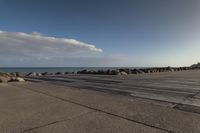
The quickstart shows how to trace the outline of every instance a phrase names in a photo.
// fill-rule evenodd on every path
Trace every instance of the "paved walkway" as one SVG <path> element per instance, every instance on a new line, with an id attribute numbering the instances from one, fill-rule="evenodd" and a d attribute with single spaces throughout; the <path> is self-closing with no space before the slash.
<path id="1" fill-rule="evenodd" d="M 3 133 L 58 133 L 66 132 L 69 133 L 200 133 L 200 110 L 199 106 L 200 76 L 200 71 L 184 71 L 186 72 L 153 74 L 145 75 L 121 76 L 102 76 L 74 75 L 54 77 L 46 77 L 34 79 L 35 82 L 0 84 L 0 132 Z"/>

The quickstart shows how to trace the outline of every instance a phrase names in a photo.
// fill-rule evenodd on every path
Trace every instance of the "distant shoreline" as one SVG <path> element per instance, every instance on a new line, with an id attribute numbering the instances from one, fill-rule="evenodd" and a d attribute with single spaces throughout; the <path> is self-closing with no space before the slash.
<path id="1" fill-rule="evenodd" d="M 138 74 L 147 73 L 164 72 L 168 72 L 179 71 L 196 69 L 200 69 L 200 67 L 173 67 L 167 66 L 169 67 L 4 67 L 0 68 L 0 72 L 7 73 L 16 73 L 14 72 L 22 73 L 25 75 L 29 74 L 30 73 L 40 73 L 41 75 L 45 74 L 46 76 L 47 74 L 52 75 L 70 74 L 95 74 L 112 75 L 116 75 L 125 74 L 123 75 L 130 74 Z"/>
<path id="2" fill-rule="evenodd" d="M 137 68 L 135 69 L 144 68 L 149 68 L 147 67 L 0 67 L 0 72 L 23 72 L 27 73 L 32 72 L 41 72 L 39 73 L 46 72 L 53 72 L 51 73 L 60 72 L 75 72 L 83 70 L 95 70 L 93 71 L 100 70 L 105 70 L 109 69 L 111 70 L 123 68 L 131 68 L 129 69 Z"/>

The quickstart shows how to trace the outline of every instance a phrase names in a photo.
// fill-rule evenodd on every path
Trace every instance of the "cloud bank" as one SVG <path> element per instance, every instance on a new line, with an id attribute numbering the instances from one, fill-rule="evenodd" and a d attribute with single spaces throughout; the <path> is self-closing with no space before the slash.
<path id="1" fill-rule="evenodd" d="M 93 45 L 86 43 L 73 39 L 60 38 L 45 36 L 39 33 L 35 32 L 31 33 L 31 34 L 20 32 L 14 32 L 0 31 L 0 56 L 3 57 L 15 58 L 19 58 L 22 60 L 25 58 L 49 59 L 54 58 L 76 57 L 80 57 L 84 55 L 90 55 L 103 52 L 102 51 L 102 49 L 97 48 Z"/>
<path id="2" fill-rule="evenodd" d="M 101 66 L 123 66 L 126 62 L 126 58 L 116 55 L 108 55 L 102 54 L 102 49 L 98 48 L 94 45 L 86 43 L 73 39 L 60 38 L 45 36 L 37 32 L 34 32 L 30 34 L 22 32 L 14 32 L 0 31 L 0 67 L 64 67 L 68 66 L 73 67 L 73 66 L 77 67 L 84 66 L 90 67 Z"/>

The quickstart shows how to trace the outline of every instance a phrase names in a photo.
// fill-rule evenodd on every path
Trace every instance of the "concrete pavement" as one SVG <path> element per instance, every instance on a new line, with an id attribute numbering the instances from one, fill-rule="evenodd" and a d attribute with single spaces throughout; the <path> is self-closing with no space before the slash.
<path id="1" fill-rule="evenodd" d="M 40 82 L 11 83 L 7 84 L 0 84 L 0 133 L 21 133 L 25 132 L 38 133 L 60 133 L 64 132 L 75 133 L 118 133 L 174 133 L 199 133 L 200 129 L 199 96 L 200 76 L 199 72 L 189 71 L 190 72 L 170 73 L 165 73 L 158 75 L 146 75 L 143 78 L 141 75 L 131 76 L 101 77 L 103 76 L 88 76 L 48 77 L 52 79 L 50 83 L 49 80 L 36 79 Z M 82 88 L 88 84 L 86 80 L 91 82 L 91 88 Z M 57 80 L 78 81 L 76 82 L 69 82 L 59 81 Z M 120 87 L 116 90 L 117 85 L 122 87 Z M 154 90 L 153 93 L 148 90 Z M 95 88 L 96 86 L 100 88 Z"/>

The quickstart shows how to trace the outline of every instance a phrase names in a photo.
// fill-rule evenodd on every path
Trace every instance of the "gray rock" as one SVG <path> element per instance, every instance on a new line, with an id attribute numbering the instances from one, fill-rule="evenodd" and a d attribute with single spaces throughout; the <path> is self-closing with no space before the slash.
<path id="1" fill-rule="evenodd" d="M 54 74 L 56 75 L 63 75 L 65 74 L 61 72 L 57 72 L 57 73 Z"/>
<path id="2" fill-rule="evenodd" d="M 127 73 L 122 71 L 121 73 L 120 71 L 120 75 L 129 75 Z"/>
<path id="3" fill-rule="evenodd" d="M 5 73 L 0 73 L 0 81 L 1 83 L 8 82 L 11 78 L 11 76 L 9 74 Z"/>
<path id="4" fill-rule="evenodd" d="M 19 72 L 15 72 L 17 78 L 18 77 L 24 77 L 24 74 Z"/>
<path id="5" fill-rule="evenodd" d="M 198 64 L 194 64 L 189 67 L 193 68 L 200 68 L 200 62 L 196 63 Z"/>
<path id="6" fill-rule="evenodd" d="M 31 72 L 25 76 L 31 76 L 29 77 L 33 76 L 37 76 L 37 73 L 33 72 Z"/>
<path id="7" fill-rule="evenodd" d="M 0 83 L 5 83 L 9 81 L 11 79 L 7 77 L 0 76 Z"/>
<path id="8" fill-rule="evenodd" d="M 12 76 L 15 77 L 17 76 L 15 72 L 9 74 Z"/>
<path id="9" fill-rule="evenodd" d="M 42 76 L 42 74 L 40 73 L 36 73 L 36 76 Z"/>
<path id="10" fill-rule="evenodd" d="M 11 82 L 25 82 L 25 80 L 23 78 L 19 77 L 13 77 L 8 81 Z"/>
<path id="11" fill-rule="evenodd" d="M 41 74 L 44 76 L 48 75 L 48 72 L 45 72 Z"/>

